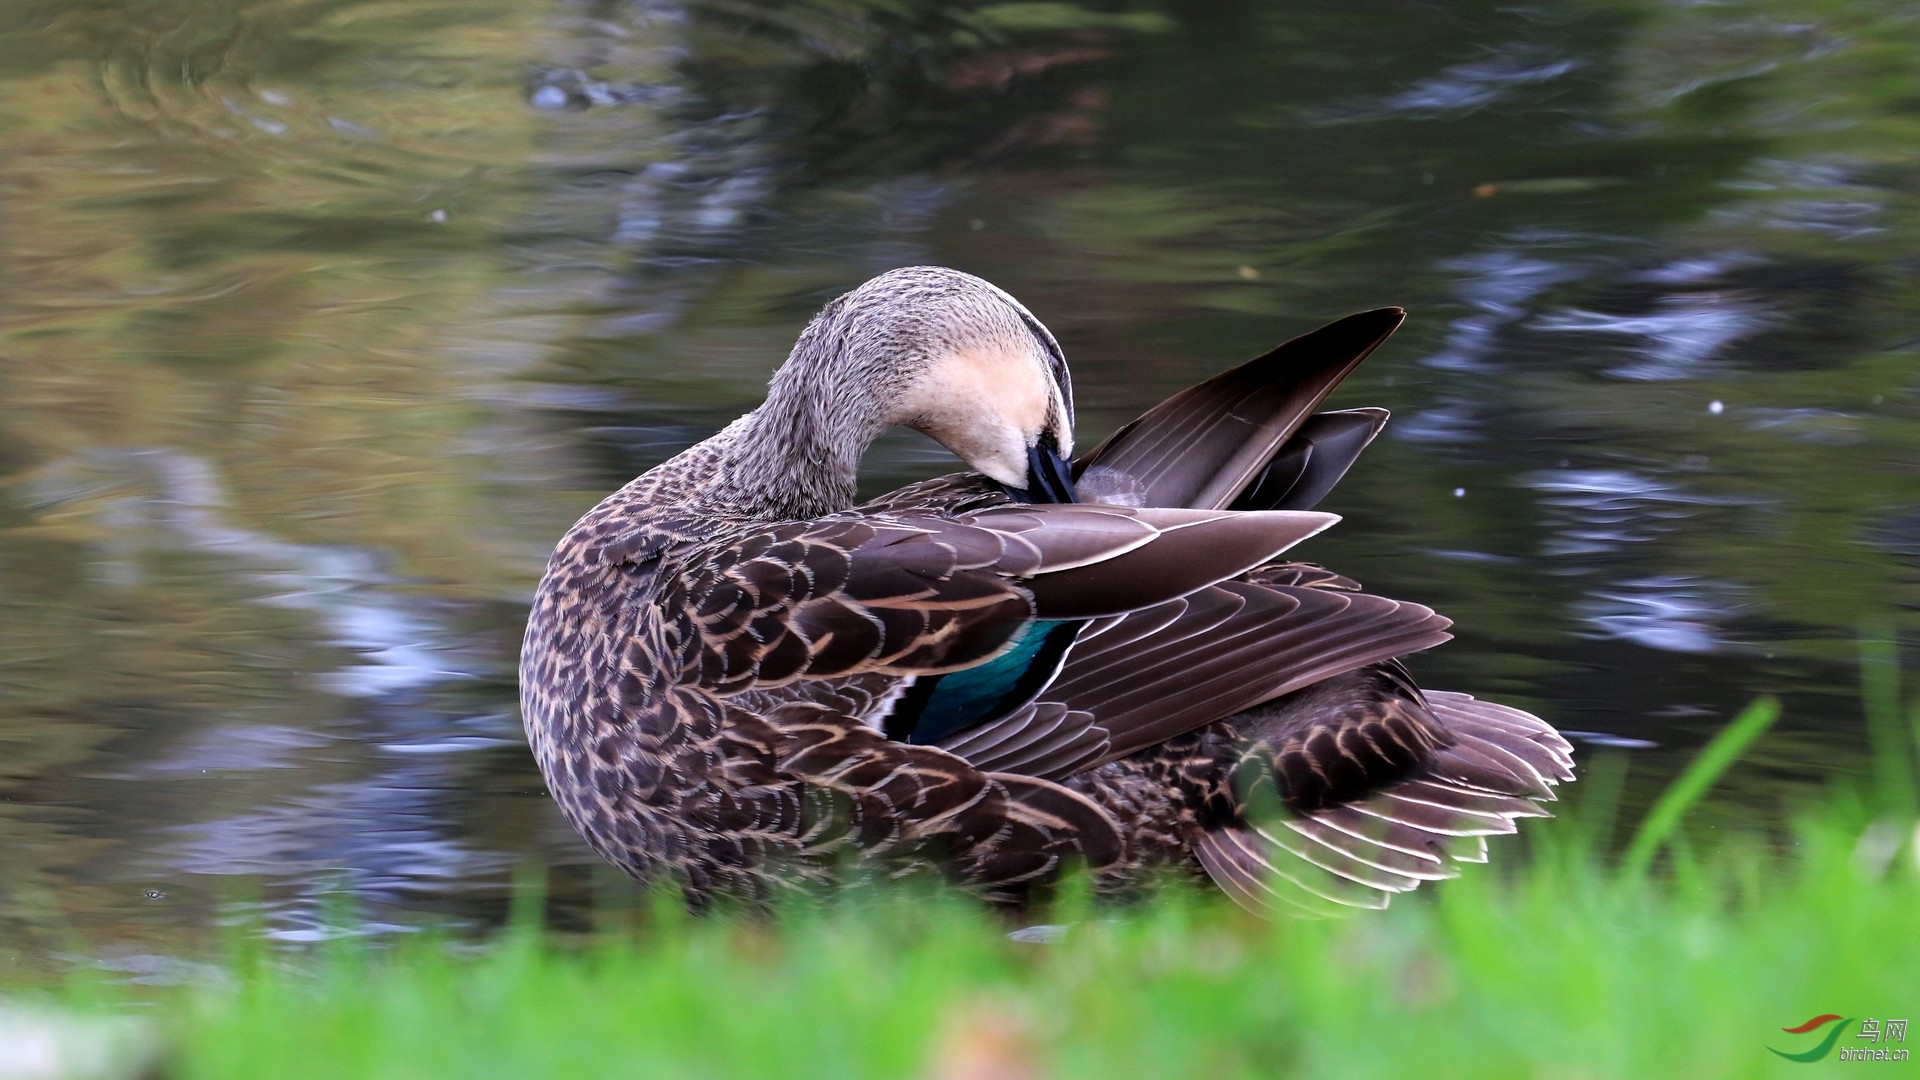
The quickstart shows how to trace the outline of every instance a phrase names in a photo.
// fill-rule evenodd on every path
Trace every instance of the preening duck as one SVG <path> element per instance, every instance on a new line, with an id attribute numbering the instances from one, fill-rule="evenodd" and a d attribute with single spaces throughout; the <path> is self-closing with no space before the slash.
<path id="1" fill-rule="evenodd" d="M 1203 874 L 1248 907 L 1312 913 L 1371 905 L 1485 857 L 1485 836 L 1511 832 L 1572 775 L 1570 747 L 1547 723 L 1516 709 L 1415 686 L 1399 658 L 1446 641 L 1448 621 L 1426 607 L 1369 594 L 1344 576 L 1280 556 L 1338 519 L 1312 510 L 1387 421 L 1384 409 L 1318 410 L 1323 400 L 1404 318 L 1397 308 L 1360 313 L 1303 336 L 1165 401 L 1075 460 L 1071 378 L 1056 339 L 1013 297 L 983 280 L 947 268 L 892 270 L 831 302 L 803 331 L 760 407 L 608 496 L 561 538 L 538 588 L 521 656 L 521 706 L 533 753 L 561 810 L 597 852 L 643 881 L 669 873 L 696 905 L 716 893 L 756 897 L 827 874 L 852 853 L 897 868 L 930 864 L 996 898 L 1015 900 L 1077 858 L 1103 889 L 1126 889 L 1161 867 Z M 933 436 L 972 468 L 855 505 L 856 466 L 873 438 L 900 424 Z"/>

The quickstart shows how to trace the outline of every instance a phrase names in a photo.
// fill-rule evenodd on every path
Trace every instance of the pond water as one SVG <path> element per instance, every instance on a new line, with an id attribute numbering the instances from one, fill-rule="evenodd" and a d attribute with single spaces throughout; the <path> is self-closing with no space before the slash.
<path id="1" fill-rule="evenodd" d="M 1393 408 L 1394 424 L 1326 505 L 1347 521 L 1302 554 L 1455 618 L 1459 640 L 1416 661 L 1423 681 L 1514 701 L 1628 759 L 1630 814 L 1738 708 L 1761 692 L 1782 695 L 1787 717 L 1717 791 L 1707 821 L 1775 820 L 1797 795 L 1871 770 L 1859 696 L 1859 642 L 1920 631 L 1920 28 L 1910 3 L 1650 0 L 1541 3 L 940 3 L 915 0 L 122 0 L 15 0 L 0 10 L 0 973 L 86 962 L 152 981 L 188 977 L 223 923 L 251 919 L 280 941 L 313 940 L 347 899 L 366 930 L 501 917 L 518 873 L 544 874 L 562 921 L 633 900 L 549 805 L 518 731 L 514 666 L 527 600 L 551 542 L 600 495 L 751 406 L 802 323 L 824 300 L 888 267 L 932 261 L 980 273 L 1016 294 L 1056 332 L 1075 368 L 1083 446 L 1173 390 L 1337 315 L 1386 303 L 1410 308 L 1408 325 L 1335 398 Z M 952 468 L 933 443 L 896 435 L 868 457 L 872 490 Z"/>

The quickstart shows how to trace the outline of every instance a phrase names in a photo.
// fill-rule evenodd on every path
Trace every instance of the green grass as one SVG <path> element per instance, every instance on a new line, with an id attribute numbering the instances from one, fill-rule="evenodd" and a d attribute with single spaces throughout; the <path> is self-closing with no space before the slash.
<path id="1" fill-rule="evenodd" d="M 1605 856 L 1624 760 L 1604 757 L 1588 766 L 1573 810 L 1496 845 L 1494 863 L 1396 901 L 1391 909 L 1334 921 L 1258 920 L 1207 892 L 1172 888 L 1148 903 L 1112 910 L 1069 897 L 1045 918 L 1069 925 L 1063 941 L 1036 945 L 1009 940 L 1005 922 L 951 893 L 869 892 L 783 908 L 771 918 L 686 916 L 664 901 L 586 942 L 552 936 L 526 918 L 485 946 L 425 935 L 392 948 L 348 943 L 296 956 L 240 943 L 231 986 L 140 992 L 78 980 L 38 998 L 71 1014 L 144 1014 L 161 1037 L 167 1077 L 934 1077 L 1504 1077 L 1795 1076 L 1840 1067 L 1837 1056 L 1803 1066 L 1768 1051 L 1804 1051 L 1820 1038 L 1781 1032 L 1823 1012 L 1852 1019 L 1839 1045 L 1858 1048 L 1858 1019 L 1911 1019 L 1920 1006 L 1920 836 L 1883 772 L 1861 796 L 1838 790 L 1783 833 L 1690 834 L 1683 821 L 1691 807 L 1777 715 L 1764 700 L 1742 714 L 1654 804 L 1617 863 Z M 1879 709 L 1899 703 L 1882 684 Z M 1890 739 L 1893 723 L 1870 717 Z"/>
<path id="2" fill-rule="evenodd" d="M 1658 852 L 1669 840 L 1690 809 L 1699 802 L 1713 784 L 1779 717 L 1778 701 L 1763 697 L 1747 707 L 1703 748 L 1653 805 L 1628 846 L 1622 863 L 1625 876 L 1636 879 L 1643 874 Z"/>
<path id="3" fill-rule="evenodd" d="M 1920 879 L 1909 834 L 1880 843 L 1865 805 L 1839 801 L 1800 823 L 1784 851 L 1758 837 L 1736 837 L 1707 857 L 1681 852 L 1656 883 L 1598 865 L 1581 822 L 1544 823 L 1528 860 L 1506 843 L 1503 862 L 1398 901 L 1389 911 L 1328 922 L 1254 920 L 1214 897 L 1176 891 L 1132 910 L 1072 910 L 1066 940 L 1046 945 L 1011 942 L 991 915 L 952 895 L 867 895 L 782 912 L 773 920 L 683 917 L 661 904 L 630 931 L 571 948 L 526 928 L 479 949 L 420 939 L 390 950 L 348 945 L 297 959 L 256 949 L 240 962 L 233 988 L 167 991 L 142 1003 L 168 1041 L 172 1077 L 754 1077 L 788 1073 L 824 1077 L 1007 1076 L 1115 1077 L 1796 1075 L 1765 1048 L 1803 1049 L 1809 1040 L 1779 1030 L 1823 1013 L 1905 1019 L 1920 1005 Z M 123 990 L 69 990 L 69 1008 L 110 1009 Z"/>
<path id="4" fill-rule="evenodd" d="M 1893 813 L 1915 814 L 1920 785 L 1916 785 L 1913 760 L 1906 748 L 1920 752 L 1920 698 L 1915 698 L 1908 724 L 1901 724 L 1898 649 L 1893 628 L 1884 621 L 1868 621 L 1860 631 L 1861 698 L 1873 754 L 1875 802 Z"/>

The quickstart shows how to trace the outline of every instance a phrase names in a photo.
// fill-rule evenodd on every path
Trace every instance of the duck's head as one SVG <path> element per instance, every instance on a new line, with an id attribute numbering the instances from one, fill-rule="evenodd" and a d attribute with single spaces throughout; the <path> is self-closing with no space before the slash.
<path id="1" fill-rule="evenodd" d="M 884 273 L 830 303 L 803 332 L 788 363 L 774 376 L 773 396 L 806 394 L 816 398 L 835 423 L 868 440 L 894 425 L 915 428 L 939 442 L 972 467 L 1028 501 L 1072 501 L 1072 487 L 1065 461 L 1073 452 L 1073 410 L 1070 378 L 1059 346 L 1050 332 L 1008 293 L 977 277 L 942 267 L 910 267 Z"/>

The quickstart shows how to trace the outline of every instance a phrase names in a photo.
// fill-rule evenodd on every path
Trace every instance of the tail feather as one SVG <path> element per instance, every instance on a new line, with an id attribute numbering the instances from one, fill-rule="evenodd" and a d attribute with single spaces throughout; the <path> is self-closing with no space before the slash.
<path id="1" fill-rule="evenodd" d="M 1521 710 L 1494 702 L 1477 700 L 1466 694 L 1443 691 L 1428 691 L 1425 697 L 1435 716 L 1452 727 L 1524 760 L 1546 784 L 1573 780 L 1572 746 L 1560 733 L 1536 717 Z"/>
<path id="2" fill-rule="evenodd" d="M 1263 823 L 1239 823 L 1207 831 L 1194 847 L 1202 867 L 1236 902 L 1260 910 L 1310 909 L 1320 915 L 1327 904 L 1351 907 L 1384 907 L 1391 895 L 1458 873 L 1452 863 L 1486 861 L 1485 837 L 1515 832 L 1517 818 L 1548 816 L 1539 803 L 1554 799 L 1553 786 L 1572 778 L 1570 746 L 1544 722 L 1517 709 L 1478 701 L 1464 694 L 1428 694 L 1434 718 L 1445 726 L 1453 741 L 1435 749 L 1432 759 L 1412 774 L 1357 801 Z"/>
<path id="3" fill-rule="evenodd" d="M 1520 756 L 1464 733 L 1453 746 L 1442 749 L 1436 755 L 1435 772 L 1461 783 L 1484 788 L 1512 786 L 1521 788 L 1520 795 L 1549 801 L 1555 798 L 1551 786 L 1545 778 Z"/>
<path id="4" fill-rule="evenodd" d="M 1283 823 L 1286 828 L 1323 847 L 1340 853 L 1348 858 L 1407 878 L 1419 880 L 1438 880 L 1455 876 L 1455 872 L 1447 865 L 1444 848 L 1429 841 L 1414 841 L 1425 850 L 1414 852 L 1352 835 L 1317 817 L 1288 818 Z"/>
<path id="5" fill-rule="evenodd" d="M 1195 843 L 1195 853 L 1205 870 L 1235 899 L 1251 909 L 1324 917 L 1355 907 L 1385 908 L 1389 894 L 1331 873 L 1301 859 L 1287 855 L 1258 833 L 1246 828 L 1226 828 L 1207 832 Z"/>
<path id="6" fill-rule="evenodd" d="M 1478 787 L 1431 779 L 1416 778 L 1393 786 L 1387 793 L 1393 798 L 1406 802 L 1420 803 L 1468 815 L 1489 818 L 1539 817 L 1548 816 L 1532 798 L 1553 799 L 1551 792 L 1543 796 L 1525 797 L 1496 793 Z"/>
<path id="7" fill-rule="evenodd" d="M 1300 859 L 1344 880 L 1382 892 L 1393 893 L 1409 891 L 1430 877 L 1426 874 L 1408 874 L 1353 855 L 1343 847 L 1321 843 L 1318 839 L 1283 827 L 1269 828 L 1254 826 L 1252 830 L 1267 844 L 1295 858 Z"/>
<path id="8" fill-rule="evenodd" d="M 1430 833 L 1389 817 L 1365 814 L 1348 804 L 1318 811 L 1309 816 L 1299 816 L 1288 819 L 1289 826 L 1322 834 L 1330 841 L 1351 844 L 1354 849 L 1375 852 L 1377 857 L 1422 860 L 1442 866 L 1451 855 L 1451 838 Z M 1334 833 L 1345 839 L 1332 840 Z"/>

